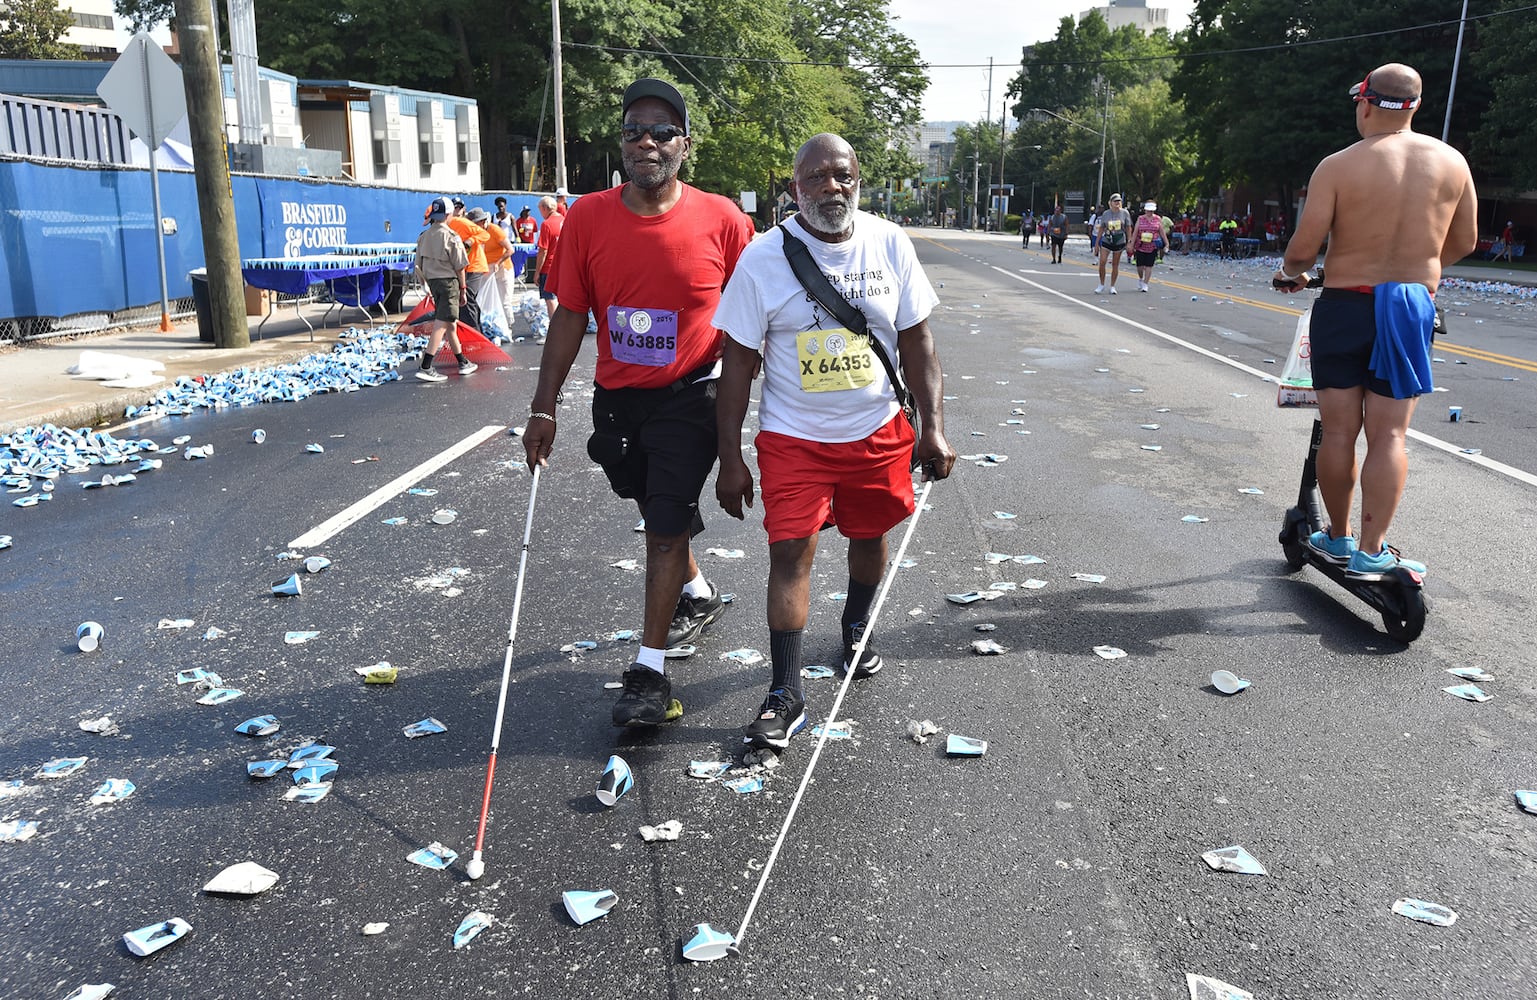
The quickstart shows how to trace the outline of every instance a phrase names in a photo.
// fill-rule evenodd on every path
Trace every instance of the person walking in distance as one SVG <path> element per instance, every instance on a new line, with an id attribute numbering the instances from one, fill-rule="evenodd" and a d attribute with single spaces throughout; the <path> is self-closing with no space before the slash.
<path id="1" fill-rule="evenodd" d="M 1107 290 L 1105 281 L 1107 262 L 1111 265 L 1108 294 L 1117 295 L 1115 284 L 1118 279 L 1121 255 L 1127 246 L 1132 220 L 1129 213 L 1122 207 L 1121 194 L 1113 194 L 1110 199 L 1110 205 L 1097 219 L 1095 230 L 1098 235 L 1098 271 L 1099 283 L 1094 294 L 1104 294 Z"/>
<path id="2" fill-rule="evenodd" d="M 750 221 L 731 200 L 688 186 L 677 177 L 692 148 L 685 100 L 670 83 L 646 77 L 625 89 L 618 135 L 627 183 L 577 199 L 566 214 L 549 290 L 559 298 L 541 361 L 523 445 L 530 465 L 547 463 L 555 440 L 559 390 L 582 348 L 589 309 L 598 317 L 598 351 L 588 455 L 601 466 L 616 496 L 634 501 L 644 519 L 646 558 L 642 643 L 634 663 L 623 673 L 624 690 L 611 711 L 616 726 L 652 726 L 676 719 L 682 712 L 664 668 L 665 652 L 692 642 L 725 611 L 720 594 L 705 578 L 690 548 L 691 538 L 703 530 L 698 499 L 716 459 L 715 395 L 721 355 L 721 333 L 709 322 L 737 260 L 754 235 Z M 561 216 L 541 202 L 546 232 Z"/>
<path id="3" fill-rule="evenodd" d="M 1132 249 L 1138 274 L 1139 292 L 1148 293 L 1152 272 L 1163 245 L 1164 231 L 1162 218 L 1158 215 L 1156 202 L 1150 201 L 1143 204 L 1143 211 L 1134 224 L 1132 235 Z"/>
<path id="4" fill-rule="evenodd" d="M 1051 241 L 1052 263 L 1062 264 L 1063 253 L 1068 232 L 1068 220 L 1062 210 L 1062 206 L 1059 204 L 1054 206 L 1053 214 L 1046 220 L 1047 231 Z"/>
<path id="5" fill-rule="evenodd" d="M 433 369 L 434 356 L 446 341 L 458 361 L 460 375 L 472 374 L 479 367 L 465 356 L 457 332 L 458 312 L 467 295 L 464 279 L 468 256 L 461 240 L 447 223 L 453 209 L 446 198 L 437 198 L 429 206 L 427 218 L 430 225 L 418 236 L 414 269 L 434 301 L 433 325 L 415 377 L 423 382 L 444 382 L 447 377 Z"/>
<path id="6" fill-rule="evenodd" d="M 534 264 L 538 291 L 549 315 L 553 317 L 558 307 L 558 298 L 549 286 L 549 278 L 556 259 L 556 254 L 565 218 L 564 214 L 557 212 L 555 199 L 544 195 L 536 204 L 542 220 L 538 235 L 538 248 Z"/>
<path id="7" fill-rule="evenodd" d="M 942 374 L 927 319 L 938 300 L 905 231 L 859 209 L 859 163 L 851 146 L 838 135 L 813 136 L 797 153 L 792 178 L 800 213 L 746 248 L 712 322 L 726 333 L 725 367 L 720 388 L 717 499 L 728 514 L 739 519 L 753 500 L 754 482 L 740 445 L 754 375 L 761 367 L 765 376 L 756 443 L 769 550 L 768 611 L 772 670 L 768 694 L 744 733 L 749 748 L 784 748 L 806 721 L 801 648 L 808 617 L 810 577 L 821 528 L 835 526 L 848 540 L 848 581 L 841 633 L 844 670 L 863 678 L 878 672 L 884 663 L 867 640 L 856 662 L 855 647 L 863 636 L 887 559 L 886 533 L 913 512 L 912 460 L 923 463 L 928 478 L 946 478 L 956 458 L 943 433 Z M 918 440 L 897 400 L 887 364 L 904 373 L 922 422 Z M 836 311 L 851 306 L 869 323 L 866 331 L 852 331 Z"/>
<path id="8" fill-rule="evenodd" d="M 1324 289 L 1313 307 L 1310 330 L 1312 378 L 1318 397 L 1322 434 L 1317 463 L 1318 484 L 1329 518 L 1328 527 L 1310 535 L 1308 546 L 1355 578 L 1377 579 L 1398 565 L 1422 573 L 1425 565 L 1401 557 L 1385 541 L 1407 480 L 1406 433 L 1419 395 L 1432 391 L 1430 345 L 1434 320 L 1433 298 L 1444 268 L 1469 254 L 1477 244 L 1477 198 L 1466 159 L 1454 148 L 1412 130 L 1412 119 L 1421 99 L 1421 76 L 1407 64 L 1388 63 L 1373 70 L 1349 91 L 1360 141 L 1323 159 L 1311 176 L 1305 207 L 1274 281 L 1289 292 L 1304 288 L 1326 238 Z M 1356 442 L 1364 428 L 1367 454 L 1360 467 L 1361 525 L 1359 540 L 1352 531 L 1351 515 L 1357 479 Z"/>

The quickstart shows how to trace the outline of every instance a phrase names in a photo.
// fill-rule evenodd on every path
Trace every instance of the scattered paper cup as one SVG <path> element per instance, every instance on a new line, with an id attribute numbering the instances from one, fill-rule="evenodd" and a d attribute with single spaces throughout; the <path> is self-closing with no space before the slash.
<path id="1" fill-rule="evenodd" d="M 714 961 L 725 957 L 735 950 L 736 942 L 734 936 L 707 923 L 702 923 L 695 926 L 693 935 L 684 943 L 682 950 L 683 957 L 689 961 L 700 962 Z"/>
<path id="2" fill-rule="evenodd" d="M 599 783 L 596 793 L 598 800 L 606 807 L 614 807 L 619 799 L 633 787 L 633 774 L 625 759 L 613 754 L 609 759 Z"/>
<path id="3" fill-rule="evenodd" d="M 591 891 L 574 890 L 563 892 L 562 901 L 572 920 L 578 925 L 582 925 L 607 915 L 618 902 L 617 894 L 611 890 Z"/>
<path id="4" fill-rule="evenodd" d="M 1220 669 L 1212 673 L 1210 679 L 1211 685 L 1224 695 L 1234 695 L 1250 687 L 1251 681 L 1240 678 L 1230 670 Z"/>
<path id="5" fill-rule="evenodd" d="M 105 632 L 99 623 L 92 621 L 82 622 L 77 628 L 76 633 L 77 648 L 83 652 L 93 652 L 98 648 Z"/>

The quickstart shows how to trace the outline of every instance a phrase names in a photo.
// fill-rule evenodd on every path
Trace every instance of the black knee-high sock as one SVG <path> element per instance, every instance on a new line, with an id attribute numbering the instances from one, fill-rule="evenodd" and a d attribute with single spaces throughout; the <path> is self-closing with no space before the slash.
<path id="1" fill-rule="evenodd" d="M 852 646 L 856 639 L 852 634 L 856 626 L 862 628 L 868 621 L 870 613 L 879 585 L 859 583 L 851 578 L 848 583 L 846 600 L 842 620 L 842 636 L 845 646 Z"/>
<path id="2" fill-rule="evenodd" d="M 771 689 L 783 688 L 803 700 L 801 669 L 801 655 L 803 630 L 771 630 L 770 639 L 772 672 Z"/>
<path id="3" fill-rule="evenodd" d="M 422 370 L 429 370 L 432 366 L 434 355 L 434 353 L 424 351 L 421 360 L 421 364 L 420 366 Z"/>

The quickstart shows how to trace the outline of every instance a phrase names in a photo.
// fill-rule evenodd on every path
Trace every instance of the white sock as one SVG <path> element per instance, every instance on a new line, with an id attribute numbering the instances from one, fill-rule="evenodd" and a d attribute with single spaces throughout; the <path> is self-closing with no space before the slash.
<path id="1" fill-rule="evenodd" d="M 636 664 L 653 670 L 659 673 L 665 674 L 664 664 L 665 656 L 665 650 L 642 646 L 639 651 L 636 658 Z"/>
<path id="2" fill-rule="evenodd" d="M 710 597 L 713 593 L 713 589 L 706 579 L 701 570 L 697 575 L 683 586 L 682 593 L 694 599 Z"/>

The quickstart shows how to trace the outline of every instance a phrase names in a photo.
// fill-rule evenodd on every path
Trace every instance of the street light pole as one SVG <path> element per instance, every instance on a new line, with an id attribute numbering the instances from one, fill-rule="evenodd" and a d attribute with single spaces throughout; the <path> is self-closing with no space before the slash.
<path id="1" fill-rule="evenodd" d="M 972 154 L 973 165 L 974 169 L 973 188 L 973 198 L 971 226 L 973 230 L 977 228 L 978 206 L 979 159 L 980 147 L 978 150 Z"/>
<path id="2" fill-rule="evenodd" d="M 1102 143 L 1100 156 L 1097 201 L 1098 206 L 1104 206 L 1103 186 L 1106 145 L 1106 141 L 1108 134 L 1108 113 L 1110 94 L 1108 86 L 1106 86 L 1104 110 L 1102 118 L 1102 128 L 1100 135 Z"/>

